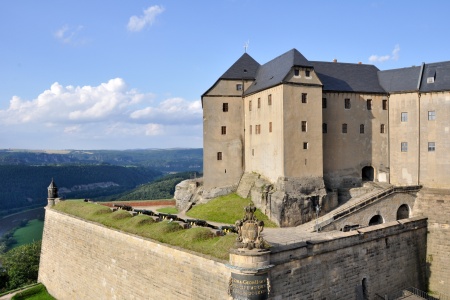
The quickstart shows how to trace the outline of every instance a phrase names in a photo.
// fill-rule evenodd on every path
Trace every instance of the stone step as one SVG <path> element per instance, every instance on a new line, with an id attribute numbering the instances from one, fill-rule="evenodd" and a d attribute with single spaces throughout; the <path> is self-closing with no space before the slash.
<path id="1" fill-rule="evenodd" d="M 240 196 L 244 198 L 248 198 L 252 187 L 254 186 L 255 181 L 259 178 L 259 174 L 253 173 L 244 173 L 239 183 L 236 193 Z"/>

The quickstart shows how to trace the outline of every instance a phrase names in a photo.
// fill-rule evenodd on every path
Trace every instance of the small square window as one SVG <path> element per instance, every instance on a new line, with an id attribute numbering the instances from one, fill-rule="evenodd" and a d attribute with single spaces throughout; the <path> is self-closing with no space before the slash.
<path id="1" fill-rule="evenodd" d="M 382 100 L 382 108 L 383 110 L 387 110 L 387 100 Z"/>
<path id="2" fill-rule="evenodd" d="M 407 122 L 408 120 L 408 113 L 406 112 L 402 112 L 401 115 L 401 122 Z"/>
<path id="3" fill-rule="evenodd" d="M 327 98 L 322 98 L 322 108 L 327 108 Z"/>
<path id="4" fill-rule="evenodd" d="M 360 124 L 360 134 L 364 134 L 365 129 L 364 124 Z"/>
<path id="5" fill-rule="evenodd" d="M 300 72 L 299 69 L 295 69 L 294 71 L 294 75 L 297 76 L 299 76 Z"/>
<path id="6" fill-rule="evenodd" d="M 223 112 L 228 112 L 228 103 L 223 103 Z"/>
<path id="7" fill-rule="evenodd" d="M 236 84 L 236 89 L 237 91 L 241 91 L 242 89 L 242 84 Z"/>
<path id="8" fill-rule="evenodd" d="M 401 152 L 407 152 L 408 150 L 408 143 L 406 142 L 401 142 Z"/>
<path id="9" fill-rule="evenodd" d="M 307 93 L 302 93 L 301 98 L 302 103 L 307 103 Z"/>
<path id="10" fill-rule="evenodd" d="M 271 134 L 272 130 L 272 122 L 269 122 L 269 131 Z"/>
<path id="11" fill-rule="evenodd" d="M 301 130 L 302 132 L 306 132 L 307 130 L 307 121 L 301 121 Z"/>
<path id="12" fill-rule="evenodd" d="M 322 125 L 322 133 L 327 133 L 327 125 L 328 124 L 324 123 Z"/>
<path id="13" fill-rule="evenodd" d="M 221 126 L 221 131 L 222 135 L 226 135 L 226 126 Z"/>
<path id="14" fill-rule="evenodd" d="M 436 115 L 435 111 L 428 111 L 428 120 L 434 120 L 436 119 Z"/>
<path id="15" fill-rule="evenodd" d="M 385 124 L 381 124 L 380 127 L 380 133 L 385 133 Z"/>
<path id="16" fill-rule="evenodd" d="M 372 100 L 370 99 L 368 99 L 366 105 L 367 103 L 367 110 L 372 110 Z"/>
<path id="17" fill-rule="evenodd" d="M 344 101 L 344 108 L 346 109 L 350 109 L 351 106 L 350 99 L 346 98 Z"/>
<path id="18" fill-rule="evenodd" d="M 258 98 L 257 103 L 257 107 L 260 108 L 261 106 L 261 100 L 262 99 Z"/>
<path id="19" fill-rule="evenodd" d="M 435 150 L 435 142 L 428 142 L 428 152 L 434 152 Z"/>
<path id="20" fill-rule="evenodd" d="M 252 109 L 252 100 L 249 100 L 249 111 L 253 110 Z"/>
<path id="21" fill-rule="evenodd" d="M 222 152 L 217 152 L 217 160 L 222 160 Z"/>
<path id="22" fill-rule="evenodd" d="M 343 124 L 342 125 L 342 133 L 347 133 L 347 124 L 345 123 Z"/>
<path id="23" fill-rule="evenodd" d="M 303 145 L 303 149 L 308 149 L 308 142 L 304 142 Z"/>
<path id="24" fill-rule="evenodd" d="M 268 105 L 272 105 L 272 96 L 270 93 L 268 96 Z"/>
<path id="25" fill-rule="evenodd" d="M 308 68 L 306 71 L 305 69 L 305 77 L 310 77 L 311 76 L 310 71 Z"/>

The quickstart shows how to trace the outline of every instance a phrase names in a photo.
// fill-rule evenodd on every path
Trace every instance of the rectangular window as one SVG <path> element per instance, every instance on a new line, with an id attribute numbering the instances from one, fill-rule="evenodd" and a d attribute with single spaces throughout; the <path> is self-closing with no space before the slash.
<path id="1" fill-rule="evenodd" d="M 299 69 L 295 69 L 294 71 L 294 75 L 297 76 L 299 76 Z"/>
<path id="2" fill-rule="evenodd" d="M 434 152 L 435 150 L 435 142 L 428 142 L 428 152 Z"/>
<path id="3" fill-rule="evenodd" d="M 302 103 L 307 103 L 307 93 L 302 93 L 301 98 Z"/>
<path id="4" fill-rule="evenodd" d="M 257 103 L 257 107 L 260 108 L 261 106 L 261 100 L 262 99 L 258 98 Z"/>
<path id="5" fill-rule="evenodd" d="M 385 124 L 381 124 L 380 127 L 380 133 L 385 133 Z"/>
<path id="6" fill-rule="evenodd" d="M 250 125 L 249 128 L 249 134 L 252 134 L 252 125 Z"/>
<path id="7" fill-rule="evenodd" d="M 307 69 L 305 71 L 305 77 L 310 77 L 311 76 L 310 71 L 311 70 Z"/>
<path id="8" fill-rule="evenodd" d="M 221 131 L 222 135 L 226 135 L 226 126 L 221 126 Z"/>
<path id="9" fill-rule="evenodd" d="M 252 156 L 254 156 L 254 149 L 252 149 Z"/>
<path id="10" fill-rule="evenodd" d="M 327 125 L 328 124 L 324 123 L 322 125 L 322 133 L 327 133 Z"/>
<path id="11" fill-rule="evenodd" d="M 402 112 L 401 115 L 401 122 L 407 122 L 408 120 L 408 113 L 406 112 Z"/>
<path id="12" fill-rule="evenodd" d="M 255 125 L 255 134 L 260 134 L 261 133 L 260 130 L 260 126 L 262 125 Z"/>
<path id="13" fill-rule="evenodd" d="M 322 108 L 327 108 L 327 98 L 322 98 Z"/>
<path id="14" fill-rule="evenodd" d="M 364 128 L 365 130 L 364 125 L 364 124 L 360 124 L 360 134 L 364 134 Z"/>
<path id="15" fill-rule="evenodd" d="M 435 120 L 436 116 L 436 115 L 435 111 L 428 111 L 428 120 Z"/>
<path id="16" fill-rule="evenodd" d="M 382 108 L 383 110 L 387 110 L 387 100 L 382 100 Z"/>
<path id="17" fill-rule="evenodd" d="M 222 160 L 222 152 L 217 152 L 217 160 Z"/>
<path id="18" fill-rule="evenodd" d="M 344 108 L 346 109 L 350 109 L 351 106 L 350 99 L 346 98 L 344 101 Z"/>
<path id="19" fill-rule="evenodd" d="M 308 149 L 308 144 L 309 143 L 305 142 L 303 144 L 303 149 Z"/>
<path id="20" fill-rule="evenodd" d="M 272 122 L 269 122 L 269 132 L 272 132 Z"/>
<path id="21" fill-rule="evenodd" d="M 407 152 L 408 150 L 408 143 L 406 142 L 401 142 L 401 152 Z"/>
<path id="22" fill-rule="evenodd" d="M 270 93 L 268 96 L 268 105 L 272 105 L 272 96 Z"/>
<path id="23" fill-rule="evenodd" d="M 307 130 L 307 121 L 301 121 L 301 130 L 302 132 L 306 132 Z"/>
<path id="24" fill-rule="evenodd" d="M 367 106 L 367 110 L 372 110 L 372 100 L 371 99 L 367 99 L 367 104 L 366 102 Z"/>
<path id="25" fill-rule="evenodd" d="M 345 123 L 343 124 L 342 125 L 342 133 L 347 133 L 347 124 Z"/>
<path id="26" fill-rule="evenodd" d="M 242 84 L 236 84 L 236 90 L 241 91 L 242 89 Z"/>
<path id="27" fill-rule="evenodd" d="M 228 103 L 223 103 L 223 112 L 228 112 Z"/>
<path id="28" fill-rule="evenodd" d="M 249 100 L 249 111 L 253 110 L 252 109 L 252 100 Z"/>

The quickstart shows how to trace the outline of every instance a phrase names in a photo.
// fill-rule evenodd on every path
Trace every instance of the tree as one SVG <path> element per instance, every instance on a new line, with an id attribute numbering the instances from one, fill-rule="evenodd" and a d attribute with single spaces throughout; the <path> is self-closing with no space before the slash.
<path id="1" fill-rule="evenodd" d="M 7 290 L 14 289 L 29 284 L 37 282 L 41 247 L 41 241 L 37 241 L 30 244 L 20 246 L 8 251 L 0 257 L 1 262 L 3 265 L 0 269 L 0 275 L 6 273 L 8 280 L 6 286 Z"/>

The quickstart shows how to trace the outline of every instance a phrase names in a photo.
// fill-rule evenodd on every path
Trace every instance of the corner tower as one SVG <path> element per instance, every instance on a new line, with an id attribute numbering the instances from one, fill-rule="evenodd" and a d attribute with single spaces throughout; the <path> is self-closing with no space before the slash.
<path id="1" fill-rule="evenodd" d="M 256 74 L 260 65 L 249 54 L 245 53 L 202 95 L 204 139 L 204 187 L 206 194 L 206 199 L 221 194 L 225 194 L 230 192 L 235 189 L 243 173 L 244 163 L 244 126 L 243 95 L 246 89 L 252 84 L 256 77 Z M 221 188 L 220 191 L 211 194 L 207 194 L 216 188 Z"/>
<path id="2" fill-rule="evenodd" d="M 48 187 L 48 206 L 51 207 L 55 205 L 55 200 L 58 199 L 58 189 L 52 177 L 52 180 L 49 186 Z"/>

